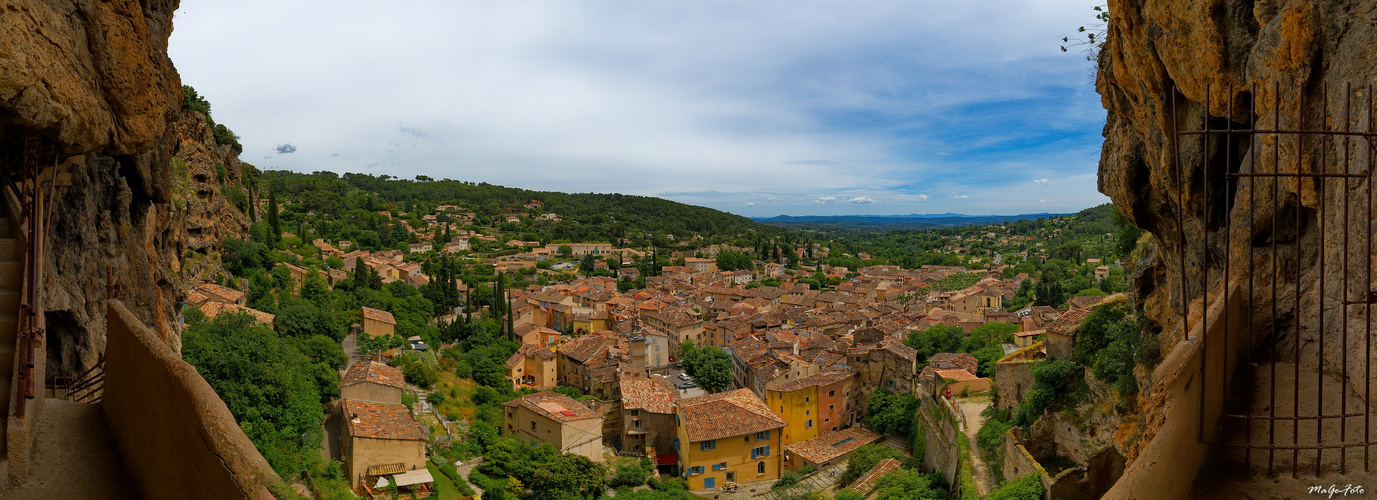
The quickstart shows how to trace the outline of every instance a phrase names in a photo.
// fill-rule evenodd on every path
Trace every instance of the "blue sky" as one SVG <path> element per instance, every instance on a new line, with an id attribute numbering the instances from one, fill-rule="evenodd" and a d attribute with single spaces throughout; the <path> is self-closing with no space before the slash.
<path id="1" fill-rule="evenodd" d="M 243 159 L 262 168 L 436 177 L 566 192 L 614 192 L 659 196 L 749 216 L 936 213 L 1003 214 L 1074 211 L 1108 201 L 1094 186 L 1104 115 L 1083 55 L 1060 52 L 1061 38 L 1093 19 L 1092 2 L 780 1 L 627 2 L 415 1 L 381 4 L 350 1 L 183 1 L 176 15 L 169 51 L 184 80 L 211 101 L 215 117 L 242 137 Z"/>

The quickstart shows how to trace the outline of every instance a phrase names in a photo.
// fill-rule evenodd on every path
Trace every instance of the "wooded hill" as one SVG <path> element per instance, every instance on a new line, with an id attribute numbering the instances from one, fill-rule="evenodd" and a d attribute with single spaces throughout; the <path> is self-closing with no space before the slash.
<path id="1" fill-rule="evenodd" d="M 546 213 L 557 214 L 562 222 L 533 221 L 537 229 L 548 230 L 550 239 L 575 241 L 664 236 L 673 235 L 676 240 L 688 239 L 694 234 L 732 237 L 746 233 L 775 234 L 785 231 L 757 223 L 748 218 L 711 209 L 653 197 L 617 194 L 549 192 L 446 179 L 437 181 L 421 175 L 414 180 L 354 173 L 319 172 L 308 174 L 277 170 L 264 172 L 262 178 L 270 189 L 301 203 L 304 210 L 330 217 L 355 209 L 385 210 L 387 205 L 395 205 L 393 210 L 410 212 L 425 211 L 439 205 L 452 204 L 474 214 L 479 226 L 501 226 L 500 214 L 517 214 L 533 218 Z"/>

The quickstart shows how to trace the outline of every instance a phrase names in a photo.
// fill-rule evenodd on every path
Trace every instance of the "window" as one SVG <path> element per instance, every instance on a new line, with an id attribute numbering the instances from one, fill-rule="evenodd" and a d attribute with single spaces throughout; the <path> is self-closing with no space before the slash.
<path id="1" fill-rule="evenodd" d="M 828 409 L 829 412 L 834 411 L 834 409 L 835 405 L 830 405 L 829 404 Z"/>
<path id="2" fill-rule="evenodd" d="M 709 440 L 707 441 L 700 442 L 700 451 L 713 450 L 716 448 L 715 444 L 715 440 Z"/>
<path id="3" fill-rule="evenodd" d="M 811 401 L 811 397 L 805 397 L 805 403 L 809 403 Z"/>
<path id="4" fill-rule="evenodd" d="M 638 416 L 639 414 L 639 410 L 631 410 L 631 413 L 629 413 L 633 416 Z"/>
<path id="5" fill-rule="evenodd" d="M 765 464 L 763 461 L 758 463 L 757 470 L 758 474 L 764 474 L 765 472 Z"/>
<path id="6" fill-rule="evenodd" d="M 836 391 L 834 390 L 830 390 L 828 396 L 830 397 L 834 397 Z"/>
<path id="7" fill-rule="evenodd" d="M 641 420 L 637 419 L 638 420 L 633 420 L 633 424 L 635 429 L 639 430 L 642 429 L 642 424 Z"/>
<path id="8" fill-rule="evenodd" d="M 744 436 L 744 442 L 746 443 L 750 443 L 750 436 Z"/>
<path id="9" fill-rule="evenodd" d="M 813 426 L 813 421 L 812 419 L 808 419 L 805 423 L 805 429 L 811 429 Z"/>
<path id="10" fill-rule="evenodd" d="M 704 472 L 704 467 L 702 466 L 694 466 L 689 468 L 689 474 L 703 474 Z"/>
<path id="11" fill-rule="evenodd" d="M 727 468 L 727 463 L 725 462 L 721 462 L 723 463 L 713 464 L 712 469 L 714 471 L 719 471 Z"/>
<path id="12" fill-rule="evenodd" d="M 536 430 L 536 422 L 532 421 L 530 423 L 531 430 L 534 431 Z"/>
<path id="13" fill-rule="evenodd" d="M 755 438 L 757 441 L 770 440 L 770 431 L 765 431 L 755 433 Z"/>
<path id="14" fill-rule="evenodd" d="M 895 382 L 893 380 L 889 380 L 888 382 L 887 380 L 887 385 L 892 386 L 890 387 L 895 386 Z"/>
<path id="15" fill-rule="evenodd" d="M 811 415 L 811 410 L 806 409 L 805 412 L 805 414 L 806 416 Z"/>
<path id="16" fill-rule="evenodd" d="M 761 458 L 769 456 L 770 452 L 770 446 L 763 446 L 752 449 L 752 459 Z"/>

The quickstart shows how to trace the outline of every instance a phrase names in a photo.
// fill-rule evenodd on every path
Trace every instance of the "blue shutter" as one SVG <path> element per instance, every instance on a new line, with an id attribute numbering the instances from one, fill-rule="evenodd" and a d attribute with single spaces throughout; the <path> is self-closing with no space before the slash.
<path id="1" fill-rule="evenodd" d="M 673 438 L 673 447 L 677 452 L 680 448 L 680 442 L 678 438 L 676 437 L 677 438 Z"/>

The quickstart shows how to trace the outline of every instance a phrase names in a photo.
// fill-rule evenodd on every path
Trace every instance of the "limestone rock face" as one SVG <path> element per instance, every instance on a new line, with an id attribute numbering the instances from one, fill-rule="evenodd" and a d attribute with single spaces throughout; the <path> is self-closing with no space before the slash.
<path id="1" fill-rule="evenodd" d="M 0 168 L 15 171 L 38 150 L 45 166 L 51 154 L 70 166 L 71 186 L 57 188 L 45 264 L 48 375 L 71 375 L 91 365 L 105 346 L 107 271 L 121 287 L 115 292 L 138 318 L 158 331 L 175 350 L 181 347 L 175 324 L 187 281 L 197 283 L 222 272 L 213 259 L 224 236 L 246 234 L 247 218 L 225 200 L 223 184 L 238 188 L 241 166 L 234 151 L 216 145 L 203 115 L 181 110 L 181 81 L 165 51 L 177 0 L 0 0 Z M 216 165 L 225 168 L 222 182 Z"/>
<path id="2" fill-rule="evenodd" d="M 1346 356 L 1350 367 L 1377 362 L 1361 348 L 1338 349 L 1338 325 L 1348 322 L 1350 332 L 1364 332 L 1363 308 L 1339 305 L 1345 294 L 1364 296 L 1373 280 L 1363 272 L 1371 235 L 1366 183 L 1299 181 L 1293 177 L 1226 180 L 1226 172 L 1342 172 L 1345 157 L 1353 174 L 1368 174 L 1371 150 L 1366 142 L 1344 149 L 1343 142 L 1268 135 L 1228 144 L 1216 139 L 1206 148 L 1198 135 L 1174 147 L 1173 123 L 1181 130 L 1244 128 L 1255 122 L 1259 129 L 1297 129 L 1303 116 L 1306 128 L 1368 130 L 1368 83 L 1377 82 L 1377 3 L 1356 1 L 1276 0 L 1110 0 L 1107 37 L 1098 62 L 1097 89 L 1108 112 L 1098 186 L 1132 222 L 1156 235 L 1150 258 L 1144 258 L 1135 278 L 1139 304 L 1169 331 L 1181 325 L 1183 288 L 1187 298 L 1198 298 L 1205 283 L 1218 288 L 1227 261 L 1231 280 L 1252 291 L 1253 316 L 1258 322 L 1254 336 L 1258 344 L 1300 345 L 1298 357 L 1288 349 L 1269 361 L 1300 363 L 1304 369 L 1338 371 Z M 1282 314 L 1272 324 L 1270 286 L 1247 287 L 1250 274 L 1254 282 L 1270 284 L 1275 275 L 1284 284 L 1274 299 Z M 1343 238 L 1348 237 L 1350 268 L 1343 269 Z M 1347 98 L 1354 108 L 1347 124 L 1341 111 Z M 1331 347 L 1321 355 L 1316 346 L 1321 338 Z M 1209 219 L 1202 215 L 1208 184 Z M 1183 264 L 1181 240 L 1189 247 Z M 1308 243 L 1296 252 L 1296 239 Z M 1352 219 L 1342 218 L 1346 206 Z M 1316 327 L 1322 316 L 1327 327 Z M 1350 380 L 1361 385 L 1362 375 Z"/>
<path id="3" fill-rule="evenodd" d="M 128 155 L 149 150 L 162 135 L 166 122 L 164 114 L 180 102 L 180 79 L 165 50 L 178 0 L 5 0 L 0 3 L 0 112 L 12 126 L 41 132 L 64 146 L 66 152 L 102 151 L 112 155 Z"/>

